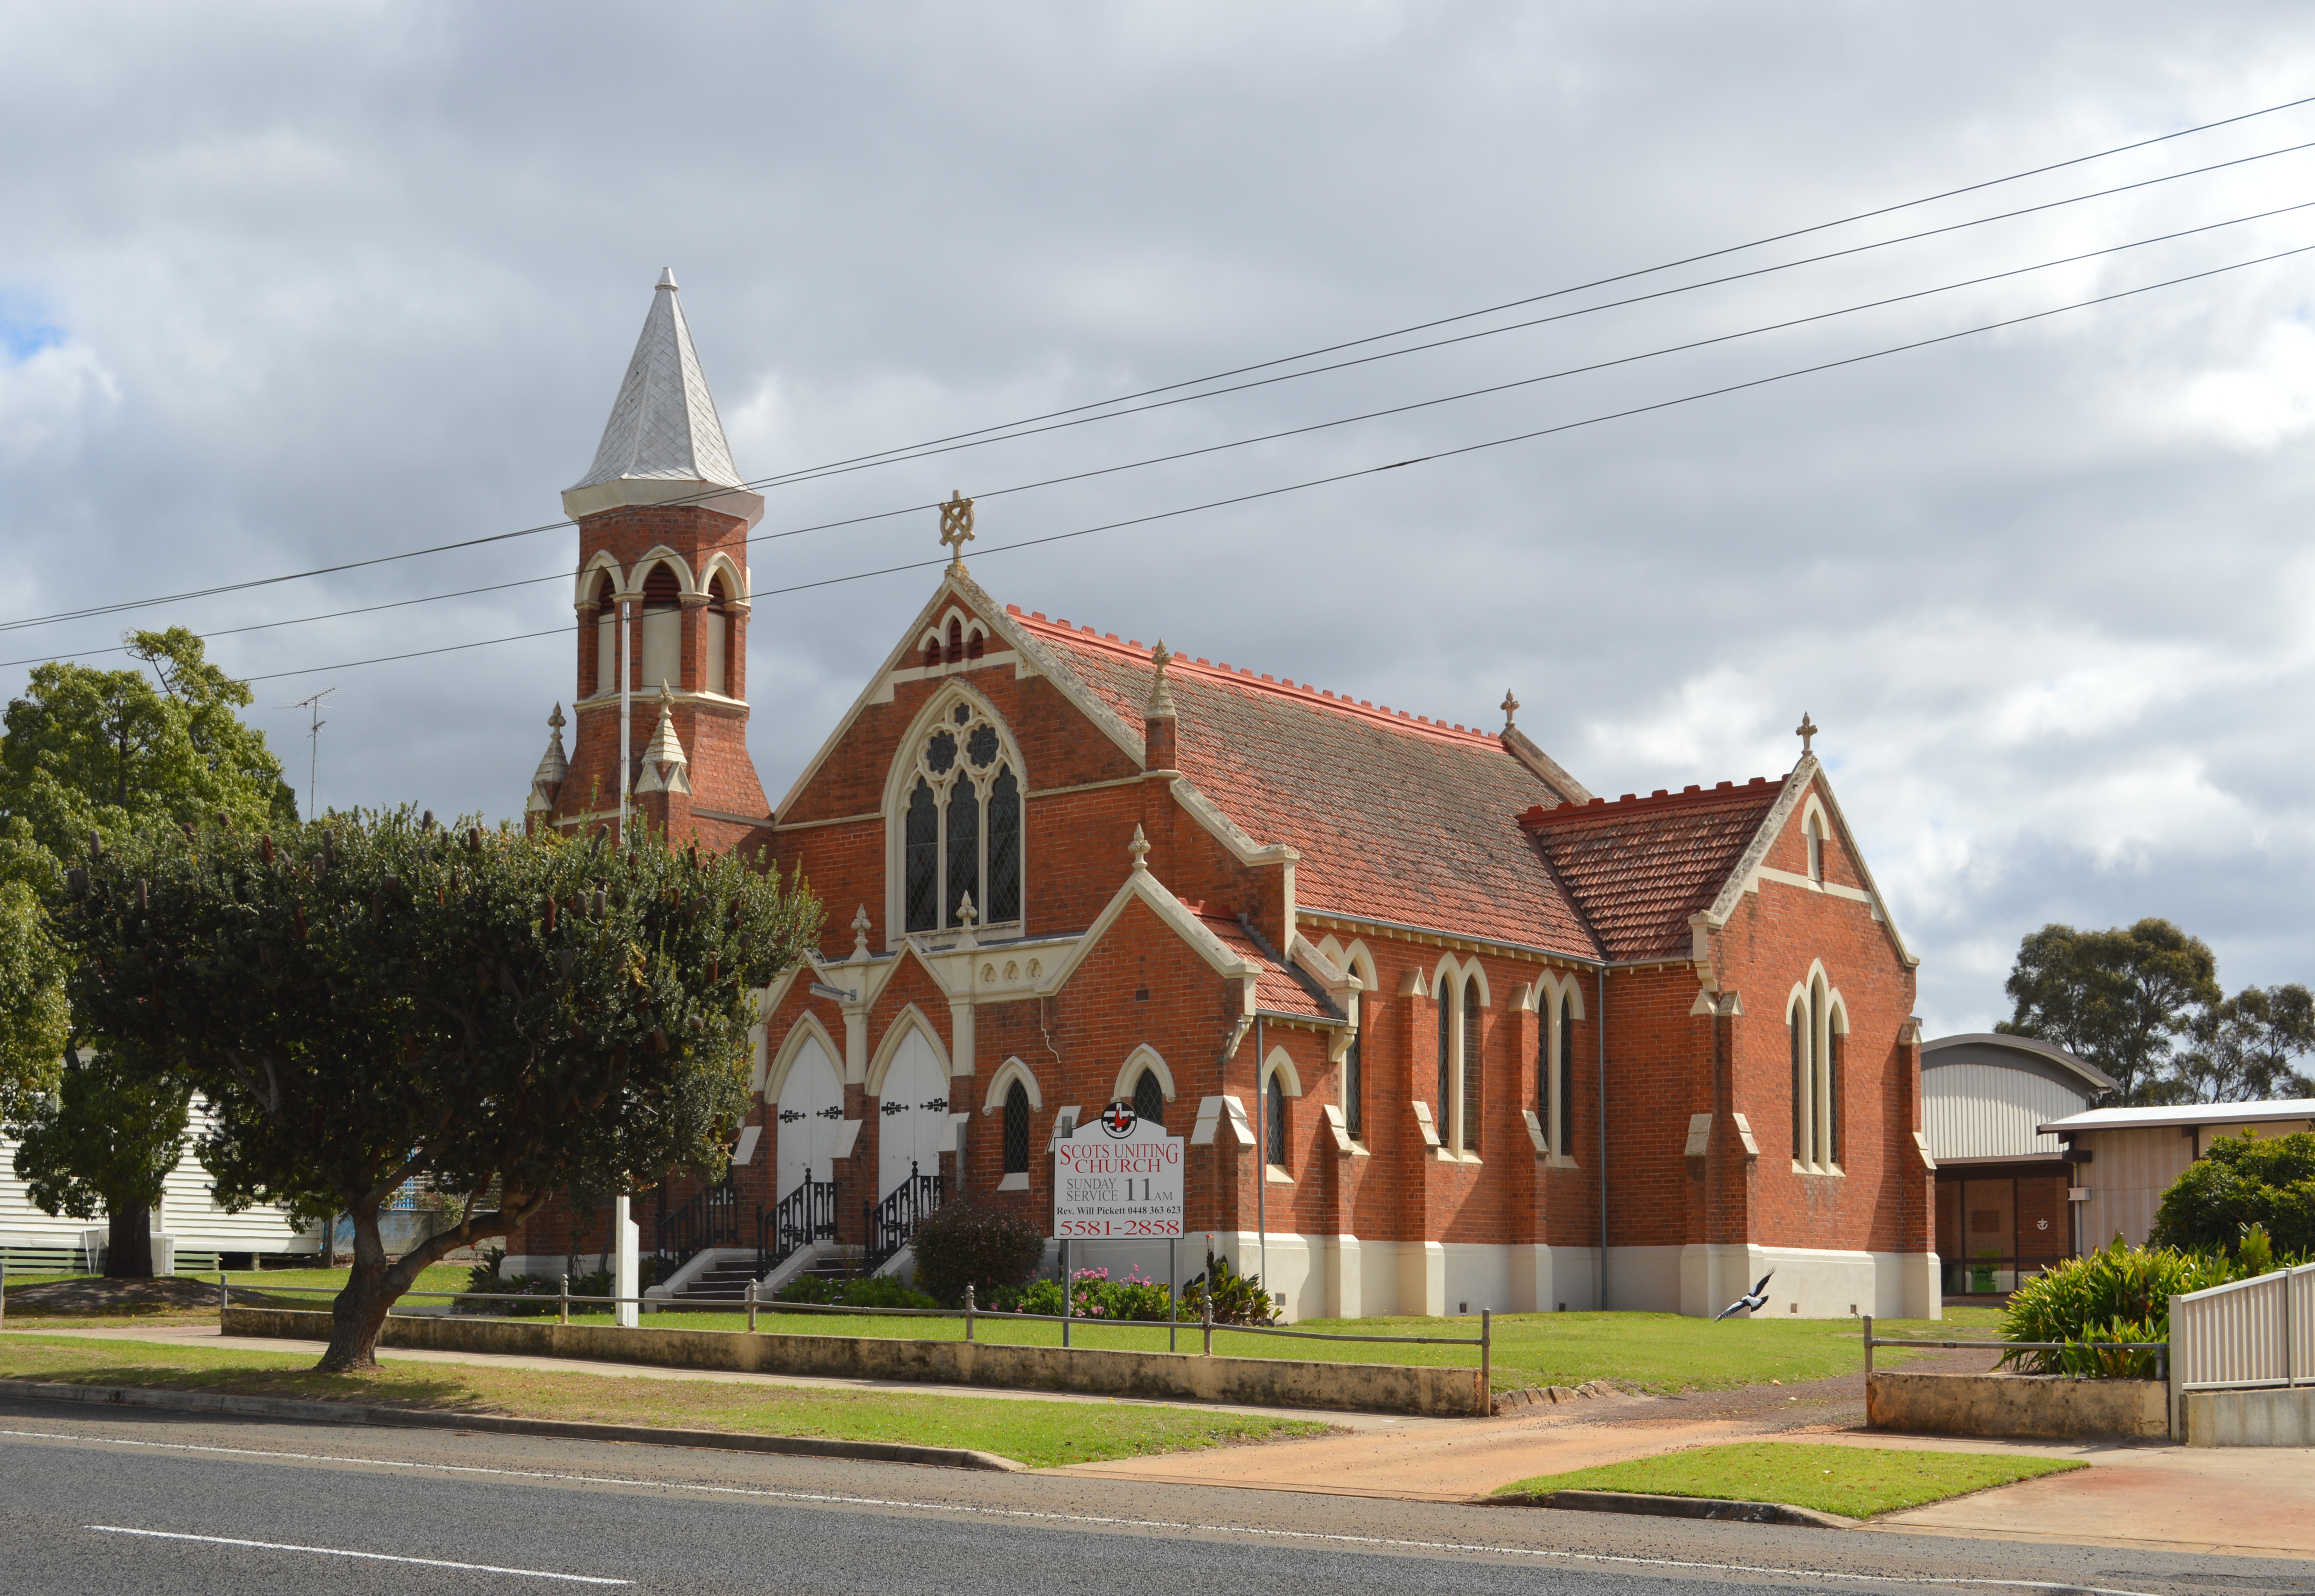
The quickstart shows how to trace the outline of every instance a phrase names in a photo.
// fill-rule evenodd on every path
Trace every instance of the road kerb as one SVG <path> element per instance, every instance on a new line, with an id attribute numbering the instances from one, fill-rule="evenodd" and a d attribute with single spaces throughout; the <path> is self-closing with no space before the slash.
<path id="1" fill-rule="evenodd" d="M 1026 1465 L 984 1450 L 892 1442 L 847 1441 L 537 1419 L 217 1393 L 112 1386 L 0 1380 L 0 1396 L 333 1423 L 463 1431 L 906 1464 L 982 1471 L 1024 1472 Z"/>
<path id="2" fill-rule="evenodd" d="M 1561 1490 L 1546 1493 L 1493 1496 L 1480 1499 L 1488 1505 L 1535 1507 L 1833 1529 L 1854 1529 L 1865 1521 L 1779 1503 L 1663 1494 L 1586 1490 Z"/>

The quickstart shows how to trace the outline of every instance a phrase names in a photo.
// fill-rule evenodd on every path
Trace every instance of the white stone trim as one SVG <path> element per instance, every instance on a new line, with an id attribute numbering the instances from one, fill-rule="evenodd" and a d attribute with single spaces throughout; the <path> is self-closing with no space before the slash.
<path id="1" fill-rule="evenodd" d="M 1168 784 L 1173 796 L 1197 822 L 1225 847 L 1239 864 L 1250 866 L 1283 864 L 1290 864 L 1299 859 L 1299 851 L 1283 843 L 1264 844 L 1255 841 L 1184 776 Z"/>
<path id="2" fill-rule="evenodd" d="M 993 1075 L 980 1111 L 985 1114 L 1001 1111 L 1012 1084 L 1017 1079 L 1024 1085 L 1033 1112 L 1041 1112 L 1043 1106 L 1042 1090 L 1033 1070 L 1016 1054 L 1007 1058 Z"/>
<path id="3" fill-rule="evenodd" d="M 1154 1046 L 1145 1042 L 1137 1045 L 1128 1055 L 1118 1074 L 1110 1101 L 1131 1101 L 1140 1074 L 1145 1068 L 1155 1072 L 1160 1084 L 1165 1100 L 1170 1103 L 1175 1100 L 1177 1094 L 1174 1078 L 1166 1061 Z"/>
<path id="4" fill-rule="evenodd" d="M 1284 1095 L 1298 1098 L 1303 1095 L 1303 1088 L 1291 1057 L 1282 1047 L 1273 1047 L 1264 1061 L 1261 1077 L 1261 1090 L 1266 1094 L 1268 1081 L 1273 1075 L 1282 1076 Z"/>
<path id="5" fill-rule="evenodd" d="M 881 1096 L 881 1089 L 894 1057 L 911 1029 L 922 1032 L 933 1050 L 944 1080 L 953 1077 L 949 1051 L 928 1015 L 913 1001 L 904 1005 L 892 1018 L 871 1058 L 864 1083 L 867 1095 Z"/>
<path id="6" fill-rule="evenodd" d="M 776 1104 L 798 1053 L 806 1039 L 817 1039 L 841 1086 L 844 1078 L 844 1051 L 816 1014 L 805 1009 L 792 1024 L 766 1073 L 761 1096 L 767 1104 Z"/>

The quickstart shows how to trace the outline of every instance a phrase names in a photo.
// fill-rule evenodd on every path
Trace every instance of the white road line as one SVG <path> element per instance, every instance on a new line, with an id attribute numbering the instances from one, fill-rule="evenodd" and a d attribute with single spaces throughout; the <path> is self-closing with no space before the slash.
<path id="1" fill-rule="evenodd" d="M 596 1585 L 628 1585 L 631 1582 L 620 1579 L 310 1546 L 112 1526 L 89 1525 L 82 1528 L 95 1532 L 248 1548 L 284 1551 L 464 1571 L 481 1572 Z"/>
<path id="2" fill-rule="evenodd" d="M 42 1439 L 155 1450 L 284 1460 L 325 1462 L 421 1472 L 606 1485 L 812 1503 L 894 1509 L 984 1518 L 1249 1537 L 1410 1551 L 1454 1552 L 1655 1568 L 1841 1581 L 1869 1584 L 2035 1591 L 2049 1596 L 2175 1596 L 2175 1592 L 2151 1592 L 2032 1580 L 1877 1574 L 1574 1551 L 1470 1542 L 1443 1541 L 958 1504 L 915 1500 L 659 1480 L 146 1441 L 93 1434 L 0 1429 L 0 1439 Z"/>

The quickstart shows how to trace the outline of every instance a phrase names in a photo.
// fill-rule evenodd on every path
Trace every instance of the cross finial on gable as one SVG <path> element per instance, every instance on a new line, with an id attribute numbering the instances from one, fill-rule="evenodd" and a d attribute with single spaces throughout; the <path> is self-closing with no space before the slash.
<path id="1" fill-rule="evenodd" d="M 1807 757 L 1813 752 L 1812 745 L 1813 738 L 1821 729 L 1814 724 L 1808 713 L 1805 711 L 1801 723 L 1795 728 L 1795 734 L 1802 739 L 1804 745 L 1804 756 Z"/>
<path id="2" fill-rule="evenodd" d="M 963 544 L 973 539 L 973 501 L 962 496 L 961 490 L 953 490 L 952 500 L 940 505 L 940 543 L 952 550 L 951 572 L 958 575 L 965 572 L 962 553 Z"/>
<path id="3" fill-rule="evenodd" d="M 1516 711 L 1521 705 L 1513 693 L 1507 689 L 1506 697 L 1500 706 L 1505 714 L 1505 732 L 1511 731 L 1514 723 Z"/>

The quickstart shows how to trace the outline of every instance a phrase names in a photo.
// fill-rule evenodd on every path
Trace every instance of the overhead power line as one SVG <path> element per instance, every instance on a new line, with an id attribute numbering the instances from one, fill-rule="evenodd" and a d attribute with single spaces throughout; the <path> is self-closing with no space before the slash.
<path id="1" fill-rule="evenodd" d="M 2071 303 L 1657 401 L 1378 465 L 1361 467 L 1062 532 L 977 548 L 974 557 L 1027 549 L 1240 505 L 1489 450 L 1690 404 L 2020 325 L 2315 252 L 2315 244 L 2308 244 Z M 347 669 L 554 635 L 569 637 L 568 625 L 549 629 L 392 655 L 249 677 L 252 682 Z M 948 556 L 942 555 L 758 591 L 752 597 L 760 599 L 948 564 Z"/>
<path id="2" fill-rule="evenodd" d="M 2315 208 L 2313 200 L 1877 299 L 1465 390 L 1314 422 L 982 492 L 976 499 L 995 499 L 1338 428 L 1721 344 L 2157 244 Z M 518 588 L 572 580 L 570 571 L 540 576 L 207 632 L 205 637 L 223 637 L 384 611 Z M 913 513 L 924 507 L 912 505 L 850 518 L 849 525 Z M 785 529 L 749 538 L 749 545 L 794 536 L 817 528 Z M 82 658 L 128 652 L 126 645 L 78 652 L 63 657 Z M 0 669 L 36 663 L 57 655 L 40 655 L 0 663 Z"/>
<path id="3" fill-rule="evenodd" d="M 2038 176 L 2311 104 L 2315 96 L 2308 96 L 1991 179 L 1655 264 L 1484 307 L 1169 384 L 862 456 L 857 456 L 752 481 L 750 487 L 777 487 L 874 463 L 891 463 L 988 434 L 1013 433 L 1015 430 L 1152 397 L 1434 329 L 1770 245 Z M 324 576 L 518 539 L 573 526 L 568 518 L 401 552 L 133 600 L 126 600 L 0 622 L 0 633 L 105 616 Z M 2161 178 L 1956 226 L 1974 226 L 2152 183 L 2192 175 L 2310 147 L 2301 144 Z M 1667 292 L 1683 292 L 1732 279 L 1715 279 Z M 1778 270 L 1811 263 L 1827 255 L 1761 270 Z M 826 523 L 809 531 L 855 523 L 849 520 Z M 1954 230 L 1941 227 L 1917 236 Z M 1885 241 L 1889 244 L 1912 242 L 1912 238 Z M 1861 250 L 1886 245 L 1857 246 Z"/>

